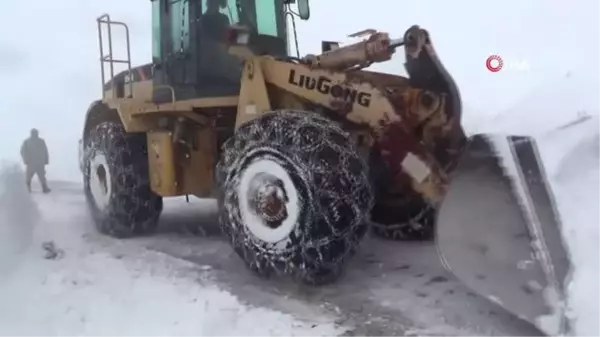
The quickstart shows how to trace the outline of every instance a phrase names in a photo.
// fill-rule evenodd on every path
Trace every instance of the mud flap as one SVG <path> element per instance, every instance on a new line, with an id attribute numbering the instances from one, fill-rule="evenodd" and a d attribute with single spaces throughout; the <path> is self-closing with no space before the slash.
<path id="1" fill-rule="evenodd" d="M 556 209 L 553 196 L 534 141 L 531 137 L 475 135 L 471 137 L 457 167 L 451 175 L 451 182 L 446 196 L 438 210 L 436 232 L 437 247 L 444 266 L 473 291 L 495 302 L 513 314 L 532 323 L 548 334 L 561 333 L 566 329 L 563 301 L 566 279 L 570 266 L 568 255 L 562 239 L 560 218 Z M 550 327 L 547 321 L 552 321 L 556 326 Z"/>

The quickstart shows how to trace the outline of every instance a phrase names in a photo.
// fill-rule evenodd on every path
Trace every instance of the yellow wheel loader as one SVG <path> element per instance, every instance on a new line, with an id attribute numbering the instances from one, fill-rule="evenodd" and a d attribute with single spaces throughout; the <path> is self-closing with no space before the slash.
<path id="1" fill-rule="evenodd" d="M 103 97 L 89 106 L 83 132 L 80 155 L 86 198 L 99 232 L 118 238 L 147 235 L 155 229 L 163 206 L 161 198 L 188 195 L 218 199 L 220 225 L 236 253 L 257 275 L 285 275 L 313 285 L 334 281 L 368 232 L 394 240 L 435 240 L 444 265 L 469 287 L 523 318 L 535 323 L 542 316 L 562 311 L 549 296 L 553 293 L 560 302 L 569 265 L 561 239 L 559 220 L 533 139 L 522 136 L 475 135 L 467 138 L 461 124 L 461 101 L 458 87 L 436 54 L 429 33 L 415 24 L 398 38 L 370 29 L 352 35 L 361 41 L 345 46 L 323 40 L 321 54 L 299 56 L 294 23 L 288 36 L 288 22 L 310 19 L 309 0 L 152 0 L 153 55 L 151 64 L 131 66 L 128 26 L 105 15 L 98 17 Z M 373 63 L 387 61 L 403 51 L 408 77 L 366 70 Z M 126 59 L 114 58 L 111 31 L 119 26 L 127 33 Z M 115 75 L 115 64 L 123 64 L 125 69 Z"/>

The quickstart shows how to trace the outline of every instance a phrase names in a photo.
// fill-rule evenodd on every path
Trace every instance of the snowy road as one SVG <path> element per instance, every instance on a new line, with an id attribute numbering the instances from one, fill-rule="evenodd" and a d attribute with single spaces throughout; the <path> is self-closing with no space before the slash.
<path id="1" fill-rule="evenodd" d="M 34 195 L 40 217 L 35 223 L 21 222 L 20 227 L 9 236 L 5 232 L 0 235 L 3 250 L 0 259 L 0 335 L 338 335 L 345 331 L 334 324 L 335 317 L 317 309 L 305 310 L 306 315 L 289 314 L 267 308 L 247 305 L 219 286 L 212 277 L 210 268 L 194 264 L 144 248 L 145 241 L 118 241 L 96 234 L 91 226 L 80 190 L 77 186 L 55 183 L 52 195 Z M 26 196 L 16 193 L 15 199 L 21 199 L 12 204 L 0 202 L 0 225 L 16 217 L 29 220 L 26 214 L 36 213 L 25 200 Z M 41 246 L 51 240 L 62 255 L 57 259 L 44 259 L 46 253 Z M 22 244 L 30 242 L 28 249 Z"/>
<path id="2" fill-rule="evenodd" d="M 18 174 L 4 182 L 24 192 L 0 200 L 0 335 L 265 335 L 540 335 L 539 331 L 510 315 L 495 305 L 472 294 L 442 268 L 432 244 L 390 242 L 368 237 L 357 255 L 348 265 L 346 274 L 336 284 L 318 288 L 302 287 L 282 279 L 263 280 L 250 273 L 220 234 L 215 216 L 216 204 L 211 200 L 167 199 L 159 233 L 154 236 L 121 241 L 96 234 L 87 212 L 81 186 L 75 183 L 53 182 L 51 195 L 34 194 L 32 200 L 22 187 L 22 176 Z M 597 107 L 585 118 L 573 113 L 550 113 L 545 109 L 526 108 L 479 127 L 479 132 L 505 132 L 535 134 L 556 197 L 572 259 L 576 265 L 568 291 L 568 305 L 576 335 L 598 335 L 599 295 L 599 204 L 598 177 L 599 121 Z M 52 240 L 65 255 L 60 259 L 46 260 L 41 245 Z M 202 235 L 192 235 L 188 229 L 202 227 Z M 531 99 L 536 104 L 542 99 Z"/>
<path id="3" fill-rule="evenodd" d="M 320 288 L 302 287 L 280 279 L 268 280 L 260 279 L 245 269 L 243 264 L 220 235 L 216 223 L 216 204 L 207 200 L 199 200 L 189 205 L 175 204 L 173 208 L 181 215 L 165 217 L 165 234 L 162 239 L 148 239 L 144 246 L 202 265 L 209 265 L 215 272 L 217 279 L 227 286 L 230 291 L 256 305 L 269 306 L 282 310 L 293 309 L 294 302 L 310 303 L 330 309 L 339 314 L 338 320 L 354 327 L 353 335 L 401 335 L 405 334 L 426 335 L 450 334 L 455 335 L 526 335 L 539 334 L 528 325 L 518 321 L 490 303 L 476 297 L 451 277 L 442 267 L 432 244 L 389 242 L 373 238 L 363 243 L 362 251 L 349 263 L 345 277 L 332 285 Z M 199 222 L 207 234 L 204 238 L 187 238 L 172 232 L 175 227 Z"/>
<path id="4" fill-rule="evenodd" d="M 159 265 L 169 265 L 185 280 L 201 280 L 206 284 L 215 283 L 252 307 L 266 308 L 292 316 L 296 319 L 323 332 L 314 331 L 306 336 L 336 336 L 344 331 L 334 329 L 334 323 L 347 327 L 349 336 L 432 336 L 449 337 L 490 336 L 537 337 L 542 335 L 531 327 L 509 316 L 489 303 L 478 298 L 456 282 L 441 266 L 431 244 L 411 244 L 371 239 L 364 243 L 363 249 L 349 266 L 346 276 L 334 285 L 321 288 L 300 287 L 287 281 L 259 279 L 248 271 L 221 236 L 216 225 L 214 201 L 192 199 L 189 205 L 182 200 L 169 200 L 162 221 L 161 231 L 154 236 L 125 241 L 118 241 L 95 234 L 87 215 L 83 196 L 78 185 L 67 183 L 54 183 L 54 192 L 51 196 L 35 195 L 42 214 L 42 226 L 49 226 L 38 232 L 39 241 L 52 240 L 65 251 L 65 256 L 89 254 L 88 249 L 109 254 L 114 258 L 129 255 L 137 273 L 143 273 L 146 264 L 137 262 L 140 257 L 160 260 Z M 194 323 L 198 330 L 198 336 L 209 336 L 200 320 L 194 321 L 189 311 L 195 308 L 186 304 L 180 310 L 176 302 L 167 306 L 183 313 L 180 319 L 188 325 Z M 124 284 L 120 294 L 126 298 L 120 300 L 115 294 L 112 302 L 105 298 L 102 304 L 109 313 L 111 303 L 117 307 L 128 298 L 126 289 L 132 284 Z M 205 235 L 200 237 L 188 234 L 186 228 L 200 225 Z M 80 259 L 82 264 L 97 263 L 95 255 L 87 255 Z M 190 299 L 198 292 L 199 284 L 190 286 Z M 107 267 L 105 277 L 109 277 L 113 271 Z M 305 331 L 300 328 L 293 336 L 299 336 Z M 158 297 L 158 302 L 170 299 Z M 152 311 L 151 315 L 162 315 Z M 146 296 L 153 296 L 150 290 Z M 218 307 L 212 314 L 217 315 Z"/>

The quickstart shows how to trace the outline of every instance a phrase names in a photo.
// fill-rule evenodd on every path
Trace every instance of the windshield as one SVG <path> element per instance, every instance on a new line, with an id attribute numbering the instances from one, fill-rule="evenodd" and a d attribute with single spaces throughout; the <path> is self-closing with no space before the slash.
<path id="1" fill-rule="evenodd" d="M 261 35 L 267 35 L 284 38 L 283 33 L 284 32 L 283 23 L 282 10 L 278 10 L 278 6 L 279 0 L 261 0 L 257 1 L 251 0 L 226 0 L 224 7 L 220 8 L 220 12 L 228 17 L 231 24 L 238 23 L 246 25 L 256 30 Z M 202 0 L 203 14 L 206 13 L 208 0 Z"/>

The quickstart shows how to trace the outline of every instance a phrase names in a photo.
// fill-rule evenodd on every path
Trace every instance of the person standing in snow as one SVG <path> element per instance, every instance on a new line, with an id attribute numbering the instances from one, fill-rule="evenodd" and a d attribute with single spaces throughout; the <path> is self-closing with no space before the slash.
<path id="1" fill-rule="evenodd" d="M 47 184 L 45 173 L 45 167 L 49 162 L 49 157 L 47 147 L 45 141 L 39 137 L 39 132 L 35 128 L 30 131 L 30 137 L 25 140 L 22 145 L 20 151 L 23 162 L 26 167 L 26 184 L 29 192 L 31 192 L 31 182 L 34 175 L 37 175 L 44 193 L 49 193 L 50 191 Z"/>

